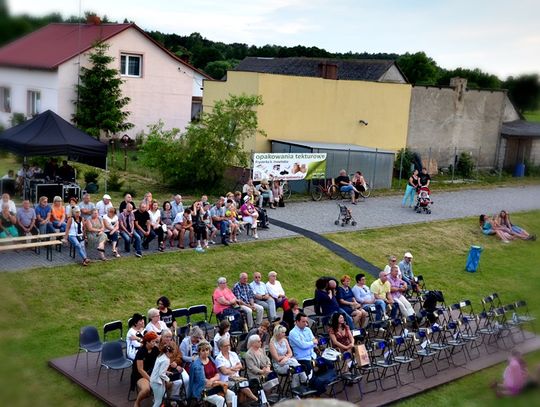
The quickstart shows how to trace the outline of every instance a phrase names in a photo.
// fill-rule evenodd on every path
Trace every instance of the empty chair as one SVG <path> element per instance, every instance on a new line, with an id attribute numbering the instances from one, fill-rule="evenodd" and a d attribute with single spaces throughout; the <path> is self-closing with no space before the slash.
<path id="1" fill-rule="evenodd" d="M 96 382 L 96 387 L 99 381 L 101 371 L 104 366 L 107 370 L 107 381 L 108 391 L 110 390 L 110 386 L 109 379 L 110 370 L 121 370 L 120 382 L 123 377 L 124 369 L 128 368 L 132 366 L 132 361 L 126 358 L 125 356 L 120 342 L 116 341 L 114 342 L 106 342 L 103 344 L 102 351 L 101 364 L 98 372 L 98 376 Z"/>
<path id="2" fill-rule="evenodd" d="M 190 316 L 188 308 L 178 308 L 173 310 L 172 309 L 172 314 L 177 323 L 177 329 L 175 333 L 178 339 L 178 343 L 180 343 L 184 337 L 188 334 L 191 326 L 190 321 Z"/>
<path id="3" fill-rule="evenodd" d="M 81 351 L 86 352 L 87 368 L 88 373 L 88 363 L 89 353 L 97 353 L 96 366 L 99 359 L 99 354 L 101 353 L 103 345 L 99 337 L 99 334 L 97 328 L 93 326 L 86 326 L 82 327 L 79 333 L 79 348 L 76 359 L 75 364 L 75 368 L 77 367 L 78 359 Z"/>
<path id="4" fill-rule="evenodd" d="M 110 341 L 109 337 L 111 333 L 115 333 L 119 342 L 125 347 L 125 340 L 123 334 L 123 324 L 121 320 L 117 320 L 113 321 L 107 323 L 103 325 L 103 341 L 106 342 Z"/>
<path id="5" fill-rule="evenodd" d="M 206 305 L 195 305 L 188 308 L 189 318 L 190 323 L 193 327 L 195 325 L 200 327 L 205 333 L 206 339 L 209 340 L 209 333 L 214 331 L 215 329 L 214 325 L 210 324 L 208 321 L 208 311 Z M 202 320 L 194 321 L 193 317 L 197 318 L 202 318 Z"/>
<path id="6" fill-rule="evenodd" d="M 515 307 L 514 314 L 512 317 L 513 320 L 518 323 L 522 326 L 529 325 L 530 330 L 534 332 L 529 335 L 525 335 L 525 329 L 521 329 L 525 339 L 533 338 L 537 335 L 534 334 L 535 330 L 535 322 L 536 318 L 530 315 L 528 307 L 527 302 L 523 300 L 518 300 L 520 301 L 515 302 L 514 307 Z"/>

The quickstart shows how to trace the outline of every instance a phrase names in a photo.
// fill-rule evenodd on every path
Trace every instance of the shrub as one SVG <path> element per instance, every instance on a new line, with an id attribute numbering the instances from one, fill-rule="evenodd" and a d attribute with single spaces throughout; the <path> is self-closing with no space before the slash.
<path id="1" fill-rule="evenodd" d="M 107 188 L 112 191 L 116 191 L 114 192 L 120 191 L 124 183 L 124 181 L 120 180 L 119 172 L 115 171 L 110 171 L 108 178 Z"/>
<path id="2" fill-rule="evenodd" d="M 97 171 L 93 170 L 89 170 L 84 173 L 84 179 L 87 184 L 92 183 L 97 183 L 98 177 L 99 177 L 99 173 Z"/>
<path id="3" fill-rule="evenodd" d="M 471 178 L 474 168 L 474 163 L 471 154 L 468 152 L 462 152 L 459 157 L 456 167 L 456 172 L 464 178 Z"/>

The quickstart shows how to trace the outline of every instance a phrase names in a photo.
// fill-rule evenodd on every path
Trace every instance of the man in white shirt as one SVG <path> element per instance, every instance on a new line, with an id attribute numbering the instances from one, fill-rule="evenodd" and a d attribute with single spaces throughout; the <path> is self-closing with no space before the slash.
<path id="1" fill-rule="evenodd" d="M 106 194 L 102 196 L 104 197 L 101 201 L 97 202 L 95 206 L 98 211 L 99 216 L 102 217 L 108 213 L 108 209 L 113 207 L 113 204 L 111 203 L 111 199 L 110 195 Z"/>
<path id="2" fill-rule="evenodd" d="M 262 277 L 260 272 L 255 272 L 253 276 L 254 276 L 254 280 L 250 284 L 254 294 L 255 298 L 255 303 L 263 307 L 266 311 L 271 322 L 277 319 L 276 312 L 276 307 L 274 299 L 270 295 L 267 288 L 266 284 L 261 281 Z"/>

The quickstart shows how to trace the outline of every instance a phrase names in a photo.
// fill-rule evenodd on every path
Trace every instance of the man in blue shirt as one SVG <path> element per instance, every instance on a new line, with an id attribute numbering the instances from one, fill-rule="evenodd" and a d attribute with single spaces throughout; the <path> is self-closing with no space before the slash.
<path id="1" fill-rule="evenodd" d="M 289 342 L 294 356 L 298 361 L 298 362 L 304 366 L 308 375 L 311 371 L 311 360 L 316 357 L 314 350 L 318 343 L 318 340 L 314 336 L 310 328 L 308 328 L 309 322 L 308 317 L 303 312 L 299 312 L 296 316 L 295 321 L 295 327 L 289 332 Z"/>
<path id="2" fill-rule="evenodd" d="M 398 265 L 402 275 L 402 279 L 407 283 L 409 289 L 414 289 L 413 285 L 417 285 L 415 283 L 412 262 L 413 257 L 410 252 L 406 252 L 402 261 Z"/>

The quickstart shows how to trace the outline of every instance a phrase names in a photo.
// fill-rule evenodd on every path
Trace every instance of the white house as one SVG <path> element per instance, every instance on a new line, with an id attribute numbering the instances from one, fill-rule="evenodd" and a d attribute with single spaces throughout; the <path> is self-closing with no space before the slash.
<path id="1" fill-rule="evenodd" d="M 133 139 L 138 132 L 147 130 L 147 125 L 155 123 L 161 119 L 167 128 L 175 127 L 184 129 L 201 107 L 203 80 L 209 77 L 165 49 L 134 24 L 102 24 L 98 22 L 93 24 L 51 24 L 0 48 L 0 123 L 8 128 L 11 116 L 17 112 L 29 117 L 48 109 L 52 110 L 67 120 L 71 120 L 77 95 L 75 86 L 79 77 L 79 66 L 89 67 L 88 55 L 96 41 L 101 40 L 111 45 L 107 53 L 115 58 L 113 63 L 118 69 L 123 80 L 122 94 L 132 99 L 125 109 L 131 113 L 128 119 L 135 127 L 127 132 Z"/>

